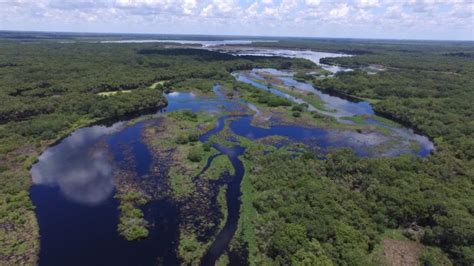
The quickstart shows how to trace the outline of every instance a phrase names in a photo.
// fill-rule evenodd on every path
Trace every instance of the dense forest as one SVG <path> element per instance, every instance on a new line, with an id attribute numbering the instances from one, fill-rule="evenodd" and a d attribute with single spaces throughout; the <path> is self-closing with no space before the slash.
<path id="1" fill-rule="evenodd" d="M 153 111 L 166 105 L 166 99 L 162 96 L 163 90 L 168 90 L 171 85 L 190 79 L 195 80 L 194 85 L 205 80 L 212 83 L 221 80 L 231 80 L 230 71 L 237 69 L 250 69 L 258 66 L 285 67 L 299 61 L 280 58 L 239 58 L 212 52 L 191 49 L 165 50 L 160 45 L 148 44 L 60 43 L 56 41 L 30 42 L 5 41 L 0 42 L 0 116 L 0 264 L 35 263 L 39 246 L 37 225 L 28 191 L 31 184 L 29 169 L 46 147 L 66 136 L 75 129 L 107 119 Z M 114 97 L 109 97 L 103 92 L 113 92 Z M 151 85 L 163 81 L 158 87 Z"/>
<path id="2" fill-rule="evenodd" d="M 358 265 L 381 264 L 376 255 L 380 250 L 381 241 L 393 238 L 390 234 L 419 243 L 425 247 L 419 258 L 423 265 L 474 265 L 474 109 L 471 104 L 474 100 L 474 45 L 464 42 L 437 42 L 289 39 L 273 43 L 258 43 L 254 45 L 351 53 L 352 57 L 323 59 L 324 63 L 352 67 L 355 71 L 339 73 L 333 77 L 306 76 L 305 78 L 324 91 L 369 100 L 379 114 L 409 126 L 430 137 L 436 143 L 436 151 L 426 158 L 403 156 L 392 158 L 360 158 L 348 149 L 332 152 L 321 160 L 308 153 L 297 153 L 284 149 L 268 152 L 249 148 L 244 157 L 247 173 L 243 185 L 243 204 L 241 216 L 252 220 L 251 233 L 244 236 L 242 244 L 248 247 L 250 264 Z M 39 234 L 33 207 L 28 193 L 31 183 L 29 169 L 44 149 L 78 128 L 107 119 L 142 113 L 165 106 L 167 101 L 161 94 L 178 86 L 196 86 L 233 81 L 231 71 L 259 67 L 287 68 L 293 66 L 309 66 L 306 60 L 259 57 L 237 57 L 210 51 L 191 49 L 166 49 L 156 44 L 59 43 L 51 40 L 35 41 L 18 39 L 0 41 L 0 186 L 0 264 L 35 264 L 39 247 Z M 382 69 L 375 74 L 364 70 L 372 66 Z M 258 101 L 270 105 L 278 99 L 262 99 Z M 110 98 L 103 92 L 115 92 Z"/>
<path id="3" fill-rule="evenodd" d="M 358 56 L 322 59 L 323 63 L 339 65 L 356 69 L 350 72 L 340 72 L 332 78 L 304 77 L 317 87 L 329 92 L 367 100 L 373 103 L 374 110 L 384 116 L 395 120 L 429 136 L 436 143 L 436 151 L 427 158 L 419 159 L 402 157 L 389 159 L 356 158 L 349 150 L 332 154 L 322 162 L 303 156 L 298 159 L 290 159 L 286 153 L 262 156 L 258 159 L 252 177 L 252 182 L 258 196 L 255 205 L 262 226 L 282 228 L 288 233 L 261 232 L 260 240 L 271 240 L 259 244 L 267 255 L 285 264 L 299 258 L 302 253 L 316 249 L 324 258 L 328 257 L 336 264 L 362 265 L 368 263 L 366 255 L 374 250 L 386 228 L 398 229 L 429 247 L 438 247 L 447 253 L 452 262 L 458 265 L 474 265 L 474 163 L 473 159 L 474 143 L 474 62 L 470 56 L 474 51 L 473 43 L 426 42 L 352 41 L 289 41 L 272 44 L 277 47 L 291 47 L 357 54 Z M 430 249 L 421 257 L 424 265 L 443 264 L 435 249 Z M 364 69 L 373 65 L 382 70 L 370 74 Z M 290 240 L 290 235 L 301 234 L 301 240 Z M 418 234 L 413 234 L 413 227 L 417 228 Z"/>

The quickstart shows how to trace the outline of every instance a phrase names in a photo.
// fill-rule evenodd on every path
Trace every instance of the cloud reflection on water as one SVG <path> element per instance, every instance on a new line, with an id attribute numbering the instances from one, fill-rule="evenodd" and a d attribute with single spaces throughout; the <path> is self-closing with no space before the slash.
<path id="1" fill-rule="evenodd" d="M 31 171 L 34 185 L 57 186 L 65 197 L 70 200 L 79 203 L 92 205 L 99 204 L 108 198 L 112 193 L 114 189 L 112 170 L 112 166 L 106 148 L 98 145 L 99 141 L 106 135 L 116 131 L 124 123 L 117 123 L 111 127 L 95 126 L 80 129 L 76 131 L 70 136 L 65 139 L 59 144 L 46 150 L 39 158 L 39 162 L 34 165 Z"/>

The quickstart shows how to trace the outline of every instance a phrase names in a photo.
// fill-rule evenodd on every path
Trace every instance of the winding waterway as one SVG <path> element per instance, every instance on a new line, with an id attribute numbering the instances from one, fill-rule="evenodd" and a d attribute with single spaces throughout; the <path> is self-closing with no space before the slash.
<path id="1" fill-rule="evenodd" d="M 156 118 L 152 118 L 137 123 L 119 122 L 109 125 L 97 125 L 78 129 L 58 144 L 47 149 L 32 168 L 33 185 L 30 193 L 35 206 L 41 234 L 40 265 L 153 265 L 157 264 L 172 265 L 180 264 L 176 252 L 179 236 L 179 225 L 180 219 L 177 205 L 168 199 L 156 199 L 144 206 L 145 217 L 152 225 L 149 236 L 145 240 L 128 242 L 117 234 L 118 215 L 118 202 L 114 197 L 114 168 L 124 163 L 125 157 L 131 154 L 131 159 L 134 163 L 132 169 L 139 178 L 165 178 L 161 176 L 152 176 L 150 169 L 153 160 L 151 152 L 142 139 L 142 132 L 145 125 Z M 239 109 L 253 109 L 256 114 L 233 117 L 221 116 L 215 128 L 199 138 L 203 143 L 224 128 L 224 123 L 229 122 L 231 131 L 235 134 L 255 140 L 268 136 L 280 136 L 324 150 L 329 148 L 350 147 L 360 156 L 375 156 L 366 149 L 380 144 L 376 138 L 353 132 L 295 125 L 283 125 L 273 124 L 267 129 L 252 125 L 252 119 L 260 114 L 258 108 L 243 101 L 227 99 L 215 86 L 215 97 L 201 97 L 188 92 L 174 92 L 167 95 L 168 105 L 162 112 L 169 112 L 187 108 L 194 112 L 203 111 L 216 115 Z M 254 80 L 262 78 L 261 71 L 272 74 L 287 85 L 317 94 L 325 104 L 325 110 L 313 109 L 342 120 L 346 116 L 367 115 L 366 122 L 388 128 L 394 136 L 418 143 L 421 148 L 417 150 L 401 149 L 378 155 L 393 156 L 403 153 L 413 153 L 419 156 L 427 156 L 433 148 L 430 141 L 406 129 L 376 120 L 369 103 L 363 102 L 356 103 L 325 94 L 307 84 L 294 81 L 289 73 L 270 73 L 275 70 L 254 70 L 249 72 L 233 73 L 237 79 L 290 99 L 301 101 L 277 88 L 267 88 Z M 235 171 L 229 179 L 226 195 L 228 215 L 224 226 L 216 235 L 202 261 L 202 265 L 211 265 L 227 250 L 238 224 L 240 208 L 240 185 L 245 171 L 239 157 L 245 149 L 238 145 L 231 147 L 214 144 L 215 148 L 224 156 L 228 156 Z"/>

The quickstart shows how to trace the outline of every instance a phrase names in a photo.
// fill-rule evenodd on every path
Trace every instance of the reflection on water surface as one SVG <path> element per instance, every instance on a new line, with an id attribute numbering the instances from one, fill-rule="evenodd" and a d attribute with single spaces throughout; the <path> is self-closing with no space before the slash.
<path id="1" fill-rule="evenodd" d="M 150 167 L 151 157 L 148 148 L 140 141 L 144 121 L 131 125 L 120 122 L 110 127 L 94 126 L 79 129 L 56 145 L 47 149 L 41 156 L 31 171 L 34 185 L 31 190 L 31 196 L 35 206 L 40 228 L 41 242 L 40 265 L 152 265 L 160 262 L 166 265 L 176 265 L 178 262 L 175 251 L 178 238 L 179 213 L 174 202 L 164 201 L 155 201 L 145 206 L 147 219 L 155 225 L 151 230 L 148 238 L 138 242 L 129 242 L 120 237 L 116 230 L 118 219 L 118 201 L 113 198 L 114 190 L 113 169 L 125 156 L 125 152 L 129 151 L 136 164 L 135 170 L 138 177 L 146 176 Z M 378 145 L 386 140 L 380 138 L 380 134 L 373 133 L 363 134 L 351 131 L 330 131 L 323 129 L 302 127 L 298 125 L 274 126 L 267 128 L 260 128 L 251 125 L 251 116 L 235 116 L 229 127 L 234 133 L 254 140 L 273 135 L 285 136 L 289 139 L 322 148 L 335 147 L 351 147 L 360 155 L 368 155 L 364 147 Z M 293 86 L 298 89 L 310 91 L 318 95 L 330 110 L 334 108 L 335 112 L 324 111 L 337 117 L 349 114 L 354 115 L 368 115 L 367 123 L 385 126 L 407 140 L 415 139 L 421 143 L 422 149 L 417 155 L 426 156 L 432 149 L 429 141 L 422 143 L 425 138 L 403 128 L 394 128 L 372 118 L 373 112 L 369 104 L 364 102 L 356 103 L 325 94 L 307 84 L 294 81 L 288 73 L 267 69 L 268 74 L 276 75 L 287 86 Z M 196 112 L 203 111 L 220 114 L 245 109 L 252 109 L 258 116 L 262 112 L 255 106 L 239 100 L 226 99 L 217 86 L 213 89 L 217 97 L 204 97 L 189 93 L 174 92 L 167 95 L 169 104 L 162 112 L 186 109 Z M 237 157 L 243 149 L 229 150 L 219 146 L 220 151 L 228 155 L 236 171 L 233 185 L 228 187 L 231 194 L 228 221 L 209 251 L 222 252 L 227 245 L 219 245 L 220 241 L 227 244 L 233 235 L 238 218 L 240 205 L 240 182 L 244 169 Z M 221 118 L 216 128 L 200 138 L 204 141 L 224 127 L 225 118 Z M 254 82 L 252 76 L 233 74 L 238 77 L 263 89 L 269 89 L 264 85 Z M 395 152 L 384 155 L 394 156 L 405 152 L 412 154 L 412 150 L 401 150 L 397 148 Z M 293 97 L 278 90 L 269 90 L 283 97 Z M 253 78 L 258 76 L 255 69 Z"/>
<path id="2" fill-rule="evenodd" d="M 108 154 L 102 147 L 97 147 L 99 141 L 103 136 L 115 132 L 122 124 L 118 123 L 112 127 L 98 126 L 94 126 L 77 130 L 58 145 L 47 149 L 39 158 L 39 162 L 33 166 L 31 172 L 34 185 L 40 185 L 55 186 L 59 187 L 61 193 L 68 199 L 79 203 L 88 204 L 97 204 L 110 197 L 114 189 L 111 163 Z"/>

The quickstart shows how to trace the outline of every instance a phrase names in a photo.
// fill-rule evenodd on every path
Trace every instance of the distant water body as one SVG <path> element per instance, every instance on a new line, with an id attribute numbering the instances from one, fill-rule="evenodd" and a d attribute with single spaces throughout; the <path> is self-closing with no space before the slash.
<path id="1" fill-rule="evenodd" d="M 224 52 L 239 56 L 260 56 L 275 57 L 275 56 L 291 58 L 301 58 L 306 59 L 315 63 L 322 66 L 325 70 L 329 71 L 333 74 L 340 71 L 352 71 L 352 69 L 333 65 L 329 65 L 323 64 L 319 61 L 323 58 L 330 57 L 348 57 L 353 55 L 337 53 L 331 53 L 315 51 L 308 50 L 286 49 L 262 48 L 246 47 L 241 48 L 231 49 L 227 48 L 222 50 Z"/>
<path id="2" fill-rule="evenodd" d="M 119 40 L 105 41 L 101 41 L 101 43 L 172 43 L 192 45 L 200 45 L 203 47 L 209 47 L 225 45 L 249 45 L 255 42 L 277 42 L 272 40 L 217 40 L 213 41 L 193 40 L 136 40 L 130 39 L 132 40 Z"/>
<path id="3" fill-rule="evenodd" d="M 153 158 L 147 146 L 142 140 L 144 126 L 154 120 L 144 120 L 136 123 L 118 122 L 112 125 L 96 125 L 78 129 L 59 143 L 45 150 L 31 170 L 33 185 L 30 192 L 39 225 L 41 246 L 38 265 L 52 266 L 61 265 L 179 265 L 180 261 L 176 252 L 179 244 L 179 226 L 182 218 L 178 204 L 170 199 L 156 199 L 143 206 L 144 217 L 151 224 L 149 237 L 140 241 L 127 241 L 117 233 L 119 218 L 119 202 L 115 197 L 114 170 L 132 162 L 135 177 L 140 180 L 152 180 L 159 184 L 166 176 L 152 173 Z M 291 73 L 272 69 L 255 69 L 251 71 L 232 73 L 238 80 L 286 98 L 292 96 L 278 90 L 272 90 L 257 82 L 269 75 L 274 76 L 271 80 L 280 79 L 281 84 L 319 96 L 334 117 L 367 115 L 366 123 L 384 127 L 394 133 L 387 137 L 388 144 L 392 137 L 420 144 L 420 149 L 394 147 L 396 151 L 384 153 L 380 156 L 397 156 L 403 152 L 426 157 L 434 148 L 426 137 L 417 135 L 407 129 L 392 126 L 376 119 L 368 102 L 353 102 L 326 94 L 311 85 L 294 80 Z M 293 125 L 272 125 L 267 128 L 256 127 L 251 124 L 253 117 L 248 115 L 229 119 L 229 128 L 234 134 L 255 140 L 270 136 L 281 136 L 298 143 L 303 143 L 323 151 L 329 148 L 351 147 L 359 156 L 379 155 L 376 148 L 375 154 L 367 154 L 371 148 L 384 144 L 371 133 L 363 133 Z M 245 168 L 238 157 L 245 150 L 237 144 L 231 148 L 213 146 L 229 158 L 235 171 L 228 184 L 226 194 L 227 218 L 224 226 L 206 252 L 201 264 L 212 265 L 228 249 L 229 243 L 236 231 L 240 210 L 240 187 Z M 168 106 L 160 112 L 169 112 L 179 110 L 203 111 L 212 114 L 233 113 L 247 106 L 260 115 L 257 107 L 240 100 L 229 99 L 215 86 L 215 97 L 206 97 L 187 92 L 174 92 L 167 94 Z M 302 51 L 292 53 L 270 51 L 274 55 L 293 57 L 311 56 L 313 62 L 319 63 L 318 55 Z M 215 128 L 201 137 L 200 141 L 204 142 L 222 130 L 229 117 L 223 116 Z M 205 41 L 220 46 L 224 41 Z M 187 41 L 202 45 L 201 41 Z M 170 42 L 170 40 L 158 40 L 158 42 Z M 230 263 L 237 263 L 231 259 Z"/>

